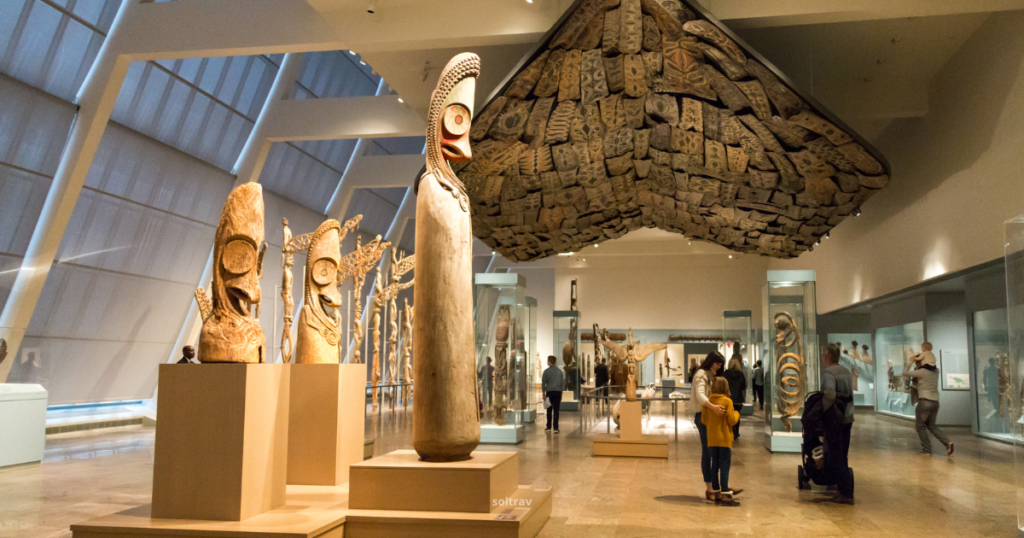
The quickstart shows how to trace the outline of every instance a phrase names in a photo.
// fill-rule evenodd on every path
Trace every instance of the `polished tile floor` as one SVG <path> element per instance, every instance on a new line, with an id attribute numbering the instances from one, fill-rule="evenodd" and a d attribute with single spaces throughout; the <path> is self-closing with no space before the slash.
<path id="1" fill-rule="evenodd" d="M 857 415 L 850 460 L 857 478 L 857 505 L 843 506 L 825 502 L 826 494 L 796 490 L 797 455 L 770 455 L 763 447 L 760 421 L 746 417 L 741 438 L 734 447 L 732 484 L 746 489 L 736 507 L 722 507 L 705 503 L 699 469 L 699 441 L 692 425 L 681 418 L 679 443 L 671 443 L 669 460 L 592 458 L 590 437 L 581 433 L 577 413 L 563 413 L 560 435 L 544 434 L 542 421 L 528 426 L 527 441 L 519 445 L 520 483 L 555 487 L 553 514 L 540 536 L 556 537 L 741 536 L 761 537 L 890 536 L 902 538 L 945 536 L 970 537 L 1015 537 L 1015 491 L 1012 447 L 972 436 L 967 428 L 947 429 L 957 446 L 954 457 L 918 455 L 919 445 L 911 423 L 867 413 Z M 150 501 L 154 430 L 132 427 L 100 433 L 78 433 L 49 437 L 44 464 L 0 469 L 0 537 L 68 537 L 68 525 Z M 366 431 L 377 438 L 376 454 L 411 446 L 411 416 L 399 410 L 369 416 Z M 508 450 L 490 445 L 486 450 Z M 663 418 L 653 424 L 671 424 Z"/>

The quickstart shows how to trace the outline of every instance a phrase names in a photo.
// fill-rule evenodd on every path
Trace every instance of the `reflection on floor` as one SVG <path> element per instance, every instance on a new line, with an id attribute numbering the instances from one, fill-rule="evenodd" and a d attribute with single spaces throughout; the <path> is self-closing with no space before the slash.
<path id="1" fill-rule="evenodd" d="M 910 422 L 858 412 L 851 457 L 857 480 L 856 506 L 839 506 L 823 501 L 826 495 L 796 490 L 797 455 L 770 455 L 763 447 L 761 416 L 744 417 L 741 439 L 734 445 L 732 484 L 745 489 L 739 507 L 718 507 L 704 503 L 699 466 L 699 443 L 696 432 L 680 411 L 680 442 L 671 442 L 669 460 L 650 460 L 592 457 L 590 435 L 581 434 L 578 413 L 562 413 L 559 435 L 544 434 L 543 415 L 527 427 L 527 440 L 516 447 L 520 460 L 520 484 L 555 486 L 553 514 L 540 535 L 548 537 L 731 536 L 779 537 L 888 536 L 903 538 L 943 536 L 1016 537 L 1013 454 L 1010 446 L 972 436 L 966 428 L 947 429 L 957 446 L 955 457 L 917 455 L 919 443 Z M 68 537 L 69 524 L 150 502 L 154 429 L 133 427 L 48 437 L 45 463 L 0 470 L 0 537 Z M 411 447 L 412 414 L 399 409 L 368 415 L 367 432 L 376 436 L 375 454 Z M 655 407 L 654 418 L 670 425 L 669 412 Z M 512 447 L 486 446 L 480 450 L 508 450 Z"/>

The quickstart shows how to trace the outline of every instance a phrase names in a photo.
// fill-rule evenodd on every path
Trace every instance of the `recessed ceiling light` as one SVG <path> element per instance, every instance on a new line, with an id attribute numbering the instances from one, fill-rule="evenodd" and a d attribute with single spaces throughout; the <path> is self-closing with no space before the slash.
<path id="1" fill-rule="evenodd" d="M 598 248 L 599 245 L 597 244 L 592 245 L 595 247 L 593 248 Z"/>
<path id="2" fill-rule="evenodd" d="M 399 98 L 397 99 L 399 103 L 404 103 L 404 101 L 401 97 L 397 97 Z"/>
<path id="3" fill-rule="evenodd" d="M 360 60 L 360 64 L 365 66 L 366 65 L 365 61 Z"/>
<path id="4" fill-rule="evenodd" d="M 562 256 L 571 256 L 575 253 L 571 252 L 566 252 L 568 253 L 560 253 L 557 255 Z"/>
<path id="5" fill-rule="evenodd" d="M 586 262 L 586 259 L 584 258 L 581 260 L 584 262 Z"/>
<path id="6" fill-rule="evenodd" d="M 532 4 L 533 2 L 533 0 L 526 0 L 526 2 Z"/>
<path id="7" fill-rule="evenodd" d="M 733 258 L 733 255 L 730 255 L 728 256 L 730 260 L 731 259 Z"/>
<path id="8" fill-rule="evenodd" d="M 492 254 L 492 256 L 496 255 L 496 251 L 492 250 L 491 256 Z"/>

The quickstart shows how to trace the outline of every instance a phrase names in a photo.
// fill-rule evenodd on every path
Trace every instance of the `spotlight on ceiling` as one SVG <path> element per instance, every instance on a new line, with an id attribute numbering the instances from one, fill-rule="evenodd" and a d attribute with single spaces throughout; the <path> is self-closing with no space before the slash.
<path id="1" fill-rule="evenodd" d="M 597 244 L 592 245 L 595 247 L 593 248 L 597 248 L 600 246 Z"/>
<path id="2" fill-rule="evenodd" d="M 374 14 L 376 11 L 376 2 L 375 0 L 371 0 L 368 5 L 366 9 L 367 13 L 370 14 Z"/>
<path id="3" fill-rule="evenodd" d="M 491 255 L 494 256 L 496 255 L 496 251 L 494 250 L 492 250 Z"/>
<path id="4" fill-rule="evenodd" d="M 728 257 L 729 259 L 733 259 L 733 255 L 729 255 Z"/>
<path id="5" fill-rule="evenodd" d="M 397 97 L 399 98 L 397 99 L 399 103 L 404 103 L 404 101 L 401 97 Z"/>
<path id="6" fill-rule="evenodd" d="M 349 49 L 349 54 L 354 56 L 357 54 L 354 51 L 350 50 Z"/>
<path id="7" fill-rule="evenodd" d="M 859 217 L 861 215 L 861 211 L 860 208 L 856 208 L 853 213 L 854 218 L 855 217 Z"/>

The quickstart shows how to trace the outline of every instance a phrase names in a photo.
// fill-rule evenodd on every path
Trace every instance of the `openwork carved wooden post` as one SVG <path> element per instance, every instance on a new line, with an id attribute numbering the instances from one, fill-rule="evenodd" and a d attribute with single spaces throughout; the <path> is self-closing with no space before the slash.
<path id="1" fill-rule="evenodd" d="M 281 338 L 281 345 L 282 363 L 289 363 L 291 359 L 292 349 L 291 330 L 293 319 L 294 304 L 292 294 L 293 281 L 292 268 L 294 264 L 294 254 L 288 251 L 288 245 L 292 238 L 292 233 L 286 218 L 282 220 L 283 230 L 282 253 L 282 282 L 281 295 L 284 307 L 283 317 L 284 323 Z"/>
<path id="2" fill-rule="evenodd" d="M 495 357 L 493 409 L 495 424 L 502 425 L 506 424 L 505 416 L 508 406 L 507 396 L 508 392 L 508 369 L 509 359 L 508 352 L 511 317 L 509 305 L 501 305 L 498 309 L 495 337 Z"/>
<path id="3" fill-rule="evenodd" d="M 626 385 L 626 401 L 636 401 L 637 384 L 636 365 L 644 360 L 655 351 L 667 349 L 667 343 L 655 343 L 637 344 L 633 339 L 631 327 L 628 332 L 628 339 L 625 345 L 606 340 L 603 344 L 613 355 L 616 362 L 625 363 L 627 368 Z"/>
<path id="4" fill-rule="evenodd" d="M 802 405 L 806 389 L 806 368 L 801 335 L 791 315 L 786 312 L 780 312 L 775 315 L 775 327 L 779 332 L 775 335 L 776 357 L 776 370 L 778 377 L 779 398 L 777 402 L 777 408 L 780 414 L 780 420 L 788 433 L 792 431 L 791 417 L 797 413 Z"/>
<path id="5" fill-rule="evenodd" d="M 412 395 L 413 374 L 411 362 L 412 348 L 412 338 L 414 309 L 409 305 L 407 297 L 404 301 L 404 332 L 402 340 L 404 368 L 403 383 L 403 405 L 406 409 Z"/>
<path id="6" fill-rule="evenodd" d="M 387 378 L 389 384 L 394 384 L 398 381 L 397 368 L 397 344 L 398 338 L 397 309 L 397 296 L 399 292 L 413 285 L 413 280 L 402 284 L 401 279 L 403 275 L 407 273 L 415 267 L 415 256 L 406 257 L 398 253 L 397 248 L 392 248 L 391 283 L 384 291 L 384 297 L 388 302 L 390 312 L 389 316 L 390 320 L 389 327 L 390 332 L 388 341 L 389 349 Z M 394 398 L 392 397 L 389 408 L 394 409 Z"/>
<path id="7" fill-rule="evenodd" d="M 338 282 L 342 283 L 350 278 L 353 280 L 353 288 L 354 310 L 352 335 L 353 341 L 353 363 L 362 363 L 362 344 L 364 336 L 361 320 L 362 305 L 361 291 L 365 281 L 366 274 L 375 266 L 390 244 L 386 241 L 382 242 L 379 235 L 365 246 L 361 244 L 361 236 L 357 236 L 357 245 L 355 250 L 342 258 L 339 265 Z"/>

